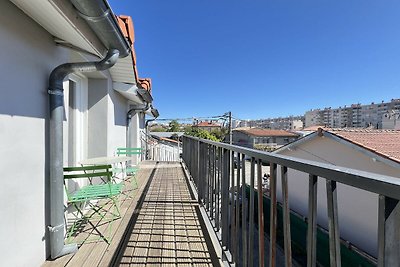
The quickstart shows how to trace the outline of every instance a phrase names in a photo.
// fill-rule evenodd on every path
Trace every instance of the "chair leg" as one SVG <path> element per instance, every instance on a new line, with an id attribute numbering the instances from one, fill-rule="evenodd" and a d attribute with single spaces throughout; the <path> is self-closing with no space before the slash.
<path id="1" fill-rule="evenodd" d="M 97 239 L 86 239 L 80 243 L 97 241 L 101 239 L 105 241 L 108 244 L 110 244 L 111 238 L 112 223 L 117 219 L 121 217 L 121 216 L 117 201 L 115 198 L 111 198 L 112 204 L 114 210 L 111 214 L 111 219 L 109 220 L 106 219 L 107 216 L 102 214 L 102 210 L 108 211 L 104 209 L 104 206 L 96 207 L 96 205 L 92 203 L 88 203 L 92 211 L 90 215 L 88 216 L 83 213 L 82 209 L 77 202 L 72 203 L 79 215 L 81 215 L 81 219 L 76 216 L 75 220 L 70 228 L 67 233 L 66 243 L 71 243 L 74 233 L 79 229 L 79 225 L 86 221 L 97 234 L 98 234 L 99 238 Z M 107 229 L 108 235 L 103 234 L 98 228 L 98 225 L 102 223 L 108 223 Z M 92 216 L 95 214 L 99 215 L 99 220 L 96 224 L 91 220 L 96 218 Z M 78 203 L 82 204 L 85 202 L 80 202 Z"/>

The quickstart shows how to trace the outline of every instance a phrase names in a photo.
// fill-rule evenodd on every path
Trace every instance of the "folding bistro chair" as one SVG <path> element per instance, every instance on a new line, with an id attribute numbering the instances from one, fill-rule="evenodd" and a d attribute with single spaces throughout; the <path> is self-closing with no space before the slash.
<path id="1" fill-rule="evenodd" d="M 113 221 L 121 217 L 118 205 L 118 198 L 122 191 L 123 183 L 114 183 L 112 176 L 112 165 L 91 165 L 93 166 L 75 167 L 64 167 L 64 184 L 68 201 L 68 205 L 72 205 L 76 209 L 77 213 L 71 226 L 67 231 L 67 243 L 69 243 L 78 230 L 85 222 L 91 225 L 92 229 L 98 234 L 98 239 L 87 238 L 82 243 L 90 241 L 96 241 L 102 239 L 108 243 L 111 241 L 111 227 Z M 88 181 L 88 184 L 83 186 L 72 192 L 68 191 L 67 181 L 71 179 L 75 181 L 79 179 Z M 108 235 L 98 228 L 104 224 L 108 224 Z M 84 210 L 86 206 L 90 206 L 90 210 L 86 212 Z M 96 218 L 99 221 L 95 222 Z"/>
<path id="2" fill-rule="evenodd" d="M 129 166 L 126 166 L 125 170 L 118 168 L 114 168 L 113 171 L 117 173 L 125 171 L 127 175 L 131 174 L 131 182 L 133 190 L 138 188 L 137 178 L 136 180 L 136 174 L 139 169 L 140 168 L 136 165 L 132 166 L 133 165 Z M 144 154 L 143 153 L 143 149 L 141 148 L 117 148 L 117 153 L 116 151 L 117 156 L 125 156 L 130 157 L 140 155 Z"/>

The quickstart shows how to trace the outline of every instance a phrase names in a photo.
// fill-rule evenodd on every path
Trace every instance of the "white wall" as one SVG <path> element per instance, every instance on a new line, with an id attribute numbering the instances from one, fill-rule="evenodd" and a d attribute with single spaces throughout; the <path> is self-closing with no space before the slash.
<path id="1" fill-rule="evenodd" d="M 108 117 L 107 115 L 108 123 L 108 132 L 107 151 L 107 155 L 112 157 L 115 153 L 118 147 L 127 147 L 127 121 L 128 103 L 127 99 L 113 89 L 111 80 L 109 80 L 108 89 Z"/>
<path id="2" fill-rule="evenodd" d="M 0 242 L 0 257 L 2 266 L 40 266 L 46 257 L 45 244 L 45 200 L 46 186 L 45 182 L 48 177 L 48 167 L 46 163 L 48 158 L 48 137 L 47 133 L 48 103 L 48 77 L 53 68 L 68 60 L 68 54 L 66 50 L 55 46 L 52 37 L 38 25 L 12 4 L 8 1 L 0 1 L 0 79 L 1 83 L 0 112 L 0 166 L 1 180 L 0 207 L 1 221 L 0 234 L 2 242 Z"/>
<path id="3" fill-rule="evenodd" d="M 338 184 L 337 190 L 338 196 L 338 201 L 339 223 L 341 237 L 349 241 L 374 256 L 377 256 L 377 234 L 378 212 L 378 195 L 342 184 Z M 301 158 L 366 171 L 373 172 L 389 176 L 400 177 L 399 168 L 395 168 L 387 165 L 381 162 L 376 162 L 364 154 L 350 147 L 326 137 L 316 137 L 316 138 L 291 149 L 291 151 L 286 150 L 278 154 Z M 308 214 L 308 174 L 289 169 L 288 175 L 290 208 L 306 217 Z M 326 229 L 328 228 L 326 196 L 326 180 L 319 177 L 318 186 L 318 194 L 317 223 Z M 278 174 L 278 191 L 279 201 L 281 201 L 281 185 L 280 174 Z"/>

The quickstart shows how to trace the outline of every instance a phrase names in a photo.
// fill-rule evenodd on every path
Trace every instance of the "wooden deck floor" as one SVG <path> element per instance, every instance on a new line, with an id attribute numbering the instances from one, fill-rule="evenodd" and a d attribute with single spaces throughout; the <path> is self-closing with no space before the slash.
<path id="1" fill-rule="evenodd" d="M 143 162 L 137 176 L 139 188 L 135 190 L 133 198 L 131 192 L 123 197 L 121 206 L 122 218 L 114 222 L 112 234 L 113 238 L 110 245 L 103 241 L 92 243 L 85 243 L 81 246 L 76 254 L 62 257 L 54 261 L 46 261 L 43 267 L 66 266 L 180 266 L 211 266 L 216 265 L 217 261 L 216 257 L 203 224 L 199 218 L 200 214 L 197 203 L 191 195 L 180 163 L 165 163 Z M 88 235 L 84 230 L 77 239 Z"/>
<path id="2" fill-rule="evenodd" d="M 213 253 L 208 246 L 198 214 L 198 205 L 191 195 L 182 169 L 180 163 L 160 163 L 153 177 L 145 198 L 141 206 L 133 229 L 130 236 L 121 252 L 118 263 L 122 266 L 213 266 L 212 256 Z"/>

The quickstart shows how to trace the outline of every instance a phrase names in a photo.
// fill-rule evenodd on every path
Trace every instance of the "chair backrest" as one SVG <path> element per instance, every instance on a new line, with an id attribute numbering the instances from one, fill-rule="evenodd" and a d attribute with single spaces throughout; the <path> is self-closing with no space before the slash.
<path id="1" fill-rule="evenodd" d="M 68 187 L 66 181 L 73 179 L 86 179 L 89 181 L 89 185 L 93 185 L 93 179 L 99 178 L 103 184 L 107 184 L 111 194 L 112 174 L 112 165 L 88 165 L 90 166 L 72 167 L 63 167 L 64 173 L 64 185 L 65 191 L 69 200 L 71 199 L 71 192 L 69 192 Z"/>
<path id="2" fill-rule="evenodd" d="M 87 178 L 103 177 L 107 177 L 107 181 L 109 182 L 111 181 L 112 173 L 112 166 L 110 165 L 89 165 L 91 166 L 71 167 L 64 167 L 64 181 L 68 179 Z"/>
<path id="3" fill-rule="evenodd" d="M 120 155 L 127 156 L 139 155 L 143 154 L 143 149 L 141 148 L 117 148 L 117 156 L 122 156 Z"/>

